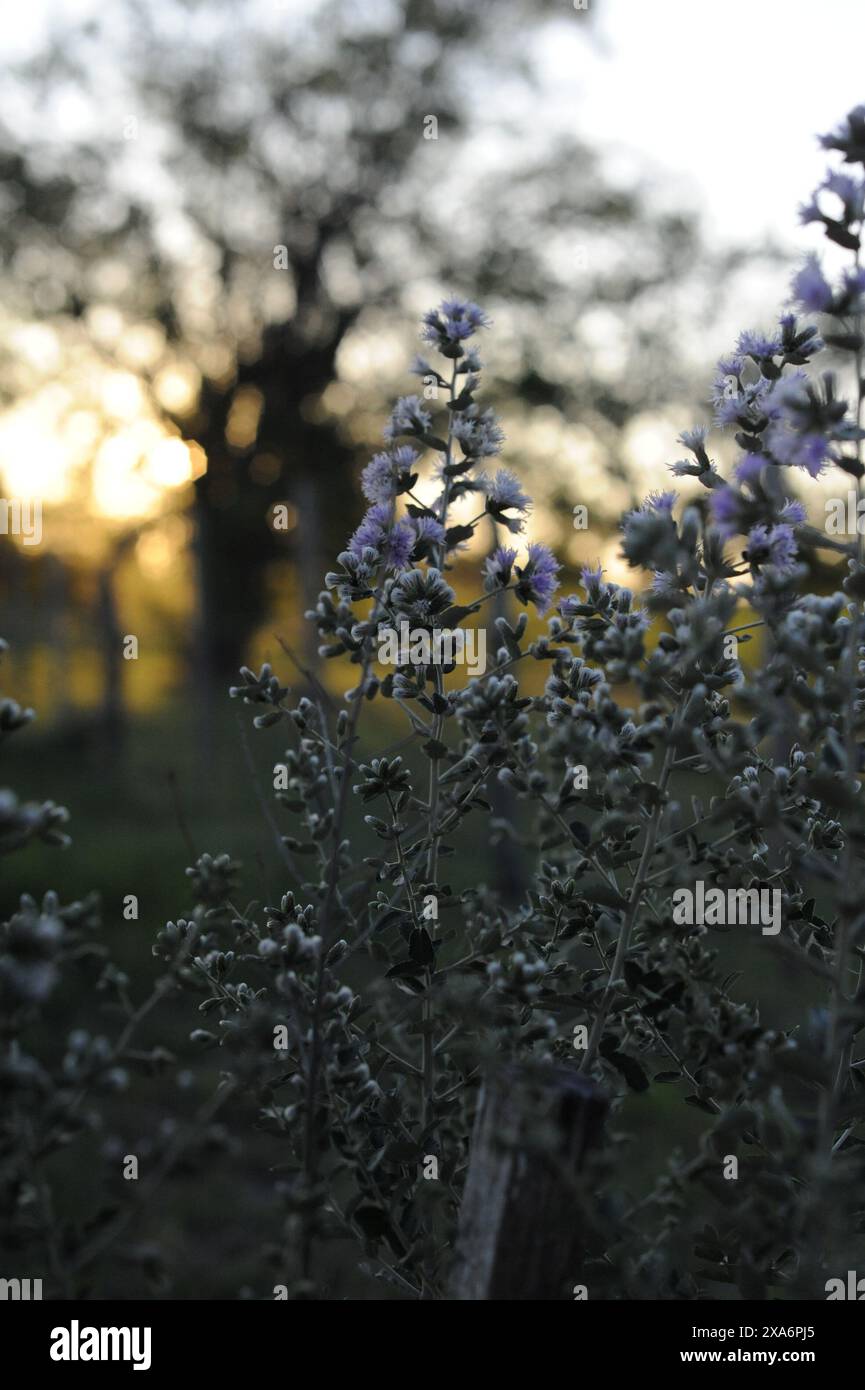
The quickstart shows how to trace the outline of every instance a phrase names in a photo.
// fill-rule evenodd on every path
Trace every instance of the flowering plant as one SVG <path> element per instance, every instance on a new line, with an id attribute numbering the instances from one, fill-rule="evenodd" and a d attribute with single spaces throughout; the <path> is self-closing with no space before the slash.
<path id="1" fill-rule="evenodd" d="M 615 1097 L 673 1087 L 700 1119 L 689 1153 L 670 1153 L 653 1186 L 636 1201 L 611 1154 L 636 1133 L 630 1109 L 617 1103 L 607 1144 L 593 1161 L 601 1194 L 584 1212 L 589 1296 L 697 1298 L 728 1282 L 745 1297 L 821 1296 L 826 1278 L 860 1256 L 863 1097 L 857 1039 L 865 1022 L 861 975 L 865 926 L 858 890 L 865 836 L 861 792 L 863 566 L 860 537 L 838 542 L 810 525 L 787 480 L 841 470 L 861 489 L 863 177 L 832 173 L 802 214 L 855 257 L 834 286 L 813 256 L 793 280 L 794 305 L 771 333 L 746 332 L 718 367 L 715 425 L 732 430 L 741 456 L 726 479 L 711 458 L 706 428 L 685 431 L 674 477 L 699 482 L 698 496 L 656 493 L 622 520 L 622 555 L 652 579 L 644 598 L 584 567 L 580 593 L 558 598 L 559 564 L 544 544 L 522 541 L 531 500 L 512 471 L 486 471 L 504 441 L 494 414 L 476 403 L 482 367 L 475 343 L 489 321 L 474 303 L 450 298 L 425 316 L 421 335 L 447 365 L 414 361 L 426 395 L 400 398 L 362 482 L 370 508 L 330 575 L 314 614 L 326 656 L 348 656 L 358 676 L 333 727 L 318 697 L 294 705 L 268 666 L 232 692 L 259 707 L 259 727 L 290 720 L 297 731 L 278 802 L 301 821 L 288 849 L 317 858 L 319 874 L 264 915 L 224 924 L 246 949 L 227 956 L 214 927 L 198 964 L 213 986 L 212 1007 L 225 1015 L 222 1048 L 243 1051 L 284 1023 L 284 1051 L 253 1051 L 269 1123 L 295 1156 L 284 1194 L 301 1251 L 293 1288 L 314 1290 L 314 1241 L 337 1228 L 362 1242 L 372 1272 L 414 1296 L 444 1295 L 479 1079 L 501 1058 L 562 1062 L 597 1080 Z M 425 631 L 463 624 L 495 601 L 496 661 L 464 686 L 446 682 L 447 669 L 409 659 L 383 677 L 376 671 L 376 634 L 404 618 Z M 792 977 L 805 1016 L 764 1023 L 753 989 L 730 964 L 730 912 L 702 910 L 716 889 L 742 906 L 772 900 L 773 918 L 756 937 Z M 473 821 L 535 854 L 534 882 L 516 904 L 482 884 L 454 893 L 442 867 Z M 397 702 L 429 764 L 425 790 L 402 752 L 359 760 L 360 712 L 375 697 Z M 448 570 L 483 522 L 492 529 L 481 594 L 458 604 Z M 847 557 L 841 593 L 810 593 L 806 557 L 821 545 Z M 865 109 L 823 142 L 855 166 L 864 160 Z M 360 861 L 345 836 L 351 799 L 359 798 L 375 848 Z M 530 658 L 550 668 L 542 696 L 522 695 L 514 669 Z M 822 354 L 853 367 L 853 406 L 843 398 L 836 373 L 807 370 Z M 526 612 L 510 621 L 505 596 L 548 617 L 547 632 L 528 642 Z M 263 988 L 226 980 L 253 958 L 270 973 Z M 426 455 L 434 459 L 435 496 L 425 503 L 416 491 Z M 760 633 L 761 661 L 744 666 L 739 648 Z M 494 788 L 507 788 L 509 817 L 493 814 Z M 735 941 L 746 963 L 755 934 Z M 827 194 L 841 201 L 837 217 L 824 210 Z M 700 913 L 678 910 L 699 892 Z M 820 313 L 821 331 L 796 313 Z"/>
<path id="2" fill-rule="evenodd" d="M 581 1276 L 590 1297 L 700 1299 L 728 1284 L 743 1298 L 815 1298 L 862 1258 L 865 1028 L 862 763 L 865 568 L 860 531 L 845 541 L 816 528 L 792 488 L 833 470 L 852 481 L 858 519 L 863 475 L 863 175 L 833 171 L 801 214 L 854 259 L 835 282 L 813 256 L 793 280 L 793 307 L 770 333 L 747 331 L 720 364 L 714 392 L 716 427 L 731 431 L 740 455 L 726 478 L 714 462 L 705 427 L 685 431 L 672 473 L 690 493 L 656 492 L 622 519 L 622 556 L 649 580 L 641 597 L 587 564 L 577 593 L 559 595 L 560 566 L 547 546 L 525 538 L 531 502 L 516 474 L 494 465 L 505 439 L 493 412 L 477 403 L 482 369 L 477 342 L 490 323 L 475 303 L 451 297 L 424 317 L 421 337 L 441 362 L 414 361 L 424 392 L 399 399 L 361 483 L 370 507 L 328 576 L 314 613 L 324 657 L 346 660 L 356 676 L 338 712 L 320 684 L 296 702 L 270 665 L 244 672 L 232 694 L 255 709 L 254 725 L 292 735 L 274 771 L 280 847 L 292 888 L 267 906 L 237 904 L 238 865 L 204 855 L 189 872 L 196 907 L 161 931 L 153 951 L 199 1006 L 192 1044 L 219 1059 L 218 1103 L 228 1124 L 234 1099 L 255 1097 L 259 1127 L 275 1144 L 274 1191 L 286 1217 L 269 1253 L 277 1297 L 328 1297 L 340 1284 L 326 1242 L 352 1240 L 356 1269 L 406 1298 L 446 1297 L 480 1084 L 501 1063 L 569 1068 L 603 1088 L 614 1104 L 603 1142 L 588 1158 L 589 1186 L 562 1221 L 580 1220 L 585 1242 Z M 463 684 L 456 678 L 459 644 L 399 642 L 389 670 L 379 660 L 383 633 L 450 634 L 493 615 L 493 663 Z M 477 882 L 465 848 L 480 833 L 531 863 L 531 881 L 515 893 Z M 400 748 L 361 753 L 363 710 L 383 699 L 407 721 Z M 823 141 L 855 169 L 865 165 L 865 107 Z M 485 535 L 489 543 L 473 597 L 461 602 L 452 583 L 455 557 Z M 652 1119 L 677 1130 L 646 1175 L 627 1156 Z M 814 593 L 807 561 L 822 546 L 846 564 L 839 592 Z M 784 980 L 785 997 L 770 1021 L 759 1003 L 767 961 Z M 516 675 L 527 659 L 545 665 L 543 693 L 525 695 Z M 14 955 L 19 928 L 9 923 L 6 950 Z M 547 625 L 530 640 L 529 610 Z M 116 1049 L 90 1066 L 110 1070 Z M 853 378 L 849 402 L 838 373 Z"/>

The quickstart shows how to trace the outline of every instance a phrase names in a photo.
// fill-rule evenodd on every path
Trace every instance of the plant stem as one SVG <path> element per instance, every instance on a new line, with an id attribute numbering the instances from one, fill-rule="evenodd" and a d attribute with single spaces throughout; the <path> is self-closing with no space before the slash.
<path id="1" fill-rule="evenodd" d="M 587 1071 L 594 1062 L 612 1002 L 612 995 L 622 976 L 624 960 L 628 950 L 641 899 L 648 879 L 648 873 L 655 847 L 664 809 L 664 797 L 674 761 L 674 744 L 671 731 L 671 740 L 666 749 L 657 788 L 658 798 L 647 832 L 636 876 L 632 885 L 628 903 L 618 941 L 612 969 L 592 1029 L 588 1045 L 580 1066 L 581 1073 Z"/>
<path id="2" fill-rule="evenodd" d="M 350 783 L 349 769 L 345 767 L 342 771 L 338 803 L 332 829 L 333 856 L 325 892 L 325 900 L 319 917 L 321 944 L 317 970 L 311 1032 L 311 1043 L 307 1077 L 304 1143 L 304 1177 L 308 1195 L 317 1182 L 318 1168 L 317 1146 L 318 1142 L 317 1104 L 322 1056 L 321 1015 L 326 973 L 326 962 L 331 936 L 331 921 L 339 874 L 339 851 L 347 808 Z M 354 701 L 343 746 L 350 757 L 356 738 L 361 711 L 364 703 L 363 691 L 372 661 L 371 647 L 367 646 L 362 666 L 358 695 Z M 307 1207 L 302 1243 L 301 1264 L 304 1278 L 310 1278 L 313 1232 L 312 1209 Z"/>

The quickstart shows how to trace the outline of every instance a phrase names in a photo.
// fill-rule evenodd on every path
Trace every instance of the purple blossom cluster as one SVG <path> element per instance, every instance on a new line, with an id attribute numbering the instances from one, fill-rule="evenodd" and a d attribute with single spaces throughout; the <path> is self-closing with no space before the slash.
<path id="1" fill-rule="evenodd" d="M 492 409 L 479 407 L 474 398 L 480 383 L 480 358 L 468 340 L 490 324 L 487 315 L 474 302 L 451 297 L 423 316 L 420 337 L 452 363 L 449 374 L 439 371 L 424 357 L 415 358 L 411 370 L 424 379 L 426 397 L 437 399 L 439 391 L 448 391 L 447 424 L 436 435 L 430 401 L 411 394 L 397 400 L 384 431 L 386 448 L 374 454 L 361 475 L 362 490 L 370 505 L 340 558 L 341 569 L 327 576 L 327 583 L 349 601 L 376 593 L 389 578 L 425 563 L 437 572 L 448 569 L 448 556 L 467 544 L 482 518 L 515 534 L 522 532 L 532 503 L 514 472 L 501 467 L 491 477 L 476 469 L 481 460 L 499 455 L 505 436 Z M 550 608 L 558 583 L 559 565 L 546 545 L 529 543 L 523 566 L 516 565 L 516 552 L 496 547 L 485 566 L 486 589 L 507 588 L 542 614 Z M 430 505 L 423 504 L 413 491 L 421 474 L 424 450 L 436 455 L 432 475 L 442 490 Z M 479 494 L 483 505 L 481 513 L 463 522 L 450 514 L 457 501 Z M 405 512 L 399 511 L 399 498 L 405 498 Z"/>
<path id="2" fill-rule="evenodd" d="M 418 454 L 411 446 L 401 445 L 389 451 L 376 453 L 364 470 L 362 476 L 362 487 L 364 494 L 371 503 L 380 503 L 390 501 L 400 494 L 411 490 L 417 480 L 417 474 L 414 470 L 419 458 Z"/>
<path id="3" fill-rule="evenodd" d="M 771 330 L 749 329 L 740 333 L 733 352 L 720 359 L 711 393 L 716 427 L 733 429 L 741 453 L 727 482 L 709 457 L 705 425 L 683 432 L 678 439 L 691 456 L 670 465 L 673 476 L 697 478 L 709 494 L 707 507 L 686 506 L 680 522 L 675 516 L 679 496 L 672 490 L 652 493 L 623 520 L 623 554 L 630 564 L 652 571 L 654 599 L 662 606 L 683 602 L 684 596 L 723 592 L 733 577 L 751 575 L 751 601 L 758 601 L 766 586 L 798 573 L 800 535 L 807 529 L 805 505 L 790 497 L 783 470 L 792 470 L 816 479 L 832 465 L 860 480 L 865 474 L 860 454 L 863 431 L 838 389 L 833 371 L 813 376 L 806 369 L 819 353 L 829 350 L 852 357 L 860 378 L 865 348 L 861 324 L 865 313 L 865 268 L 859 265 L 860 240 L 865 220 L 865 178 L 831 170 L 799 214 L 804 223 L 819 223 L 830 241 L 855 252 L 854 264 L 830 279 L 816 254 L 810 253 L 792 278 L 790 305 Z M 571 620 L 601 611 L 615 586 L 604 586 L 601 568 L 587 567 L 581 573 L 586 600 L 571 595 L 558 606 L 561 617 Z M 842 150 L 847 162 L 865 162 L 865 109 L 852 112 L 841 130 L 823 138 L 824 147 Z M 726 557 L 723 547 L 741 536 L 745 540 L 736 563 Z M 821 326 L 801 321 L 798 313 L 821 315 Z"/>
<path id="4" fill-rule="evenodd" d="M 486 560 L 484 568 L 487 591 L 512 587 L 521 602 L 534 604 L 542 616 L 548 611 L 559 585 L 558 577 L 561 567 L 549 547 L 539 542 L 528 543 L 526 558 L 522 566 L 515 564 L 518 552 L 512 548 L 500 547 Z M 512 579 L 515 574 L 516 581 L 512 586 Z"/>
<path id="5" fill-rule="evenodd" d="M 423 316 L 421 334 L 422 339 L 436 348 L 446 357 L 452 357 L 459 354 L 465 341 L 481 329 L 489 327 L 490 321 L 481 308 L 475 303 L 452 297 L 444 300 L 437 310 L 430 310 Z"/>
<path id="6" fill-rule="evenodd" d="M 373 504 L 349 540 L 348 550 L 357 558 L 371 564 L 379 560 L 390 570 L 401 570 L 407 566 L 414 545 L 415 533 L 407 517 L 396 521 L 393 507 L 385 502 Z"/>

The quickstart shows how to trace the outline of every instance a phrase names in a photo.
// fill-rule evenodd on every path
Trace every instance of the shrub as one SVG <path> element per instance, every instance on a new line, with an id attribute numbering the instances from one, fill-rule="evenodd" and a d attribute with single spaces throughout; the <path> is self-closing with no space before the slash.
<path id="1" fill-rule="evenodd" d="M 671 469 L 703 490 L 681 504 L 674 490 L 653 496 L 623 519 L 623 556 L 653 579 L 642 599 L 587 567 L 580 594 L 560 599 L 544 636 L 526 641 L 526 616 L 495 619 L 501 645 L 489 670 L 461 687 L 447 684 L 422 643 L 382 679 L 374 660 L 382 629 L 432 633 L 465 623 L 503 593 L 546 614 L 557 590 L 558 564 L 543 544 L 520 545 L 530 501 L 510 471 L 482 472 L 503 444 L 495 416 L 477 404 L 481 365 L 474 343 L 488 322 L 477 305 L 452 299 L 424 317 L 422 336 L 445 364 L 414 363 L 431 396 L 445 393 L 444 410 L 415 395 L 400 399 L 362 482 L 371 507 L 328 580 L 314 615 L 326 657 L 348 653 L 359 675 L 333 728 L 319 699 L 287 709 L 284 690 L 267 667 L 232 693 L 263 707 L 259 727 L 289 718 L 297 733 L 279 802 L 301 821 L 291 851 L 317 857 L 319 876 L 268 913 L 265 926 L 235 922 L 265 967 L 236 997 L 211 1000 L 226 1016 L 225 1047 L 248 1045 L 282 1019 L 289 1033 L 284 1055 L 256 1051 L 270 1124 L 282 1131 L 296 1166 L 285 1195 L 302 1228 L 300 1279 L 311 1279 L 313 1241 L 336 1224 L 378 1257 L 379 1272 L 432 1296 L 445 1289 L 477 1081 L 497 1057 L 569 1060 L 615 1093 L 670 1083 L 704 1119 L 693 1154 L 674 1153 L 656 1186 L 631 1213 L 614 1164 L 605 1177 L 593 1291 L 620 1296 L 698 1297 L 722 1281 L 748 1297 L 816 1295 L 828 1274 L 855 1264 L 860 1225 L 862 1087 L 855 1046 L 862 1024 L 861 795 L 862 546 L 816 533 L 786 482 L 798 469 L 813 478 L 833 467 L 861 487 L 863 179 L 832 171 L 802 215 L 854 256 L 835 286 L 812 256 L 793 283 L 796 308 L 824 316 L 824 333 L 787 312 L 772 333 L 744 332 L 715 382 L 716 425 L 733 428 L 741 456 L 727 481 L 712 462 L 702 427 L 680 436 L 689 457 Z M 469 820 L 490 817 L 493 781 L 536 811 L 535 883 L 516 908 L 482 886 L 453 894 L 444 867 Z M 815 1004 L 794 1026 L 766 1027 L 748 981 L 720 964 L 714 931 L 750 924 Z M 366 701 L 396 700 L 430 765 L 425 789 L 399 754 L 356 762 L 358 724 Z M 460 605 L 447 579 L 449 563 L 485 518 L 515 539 L 495 547 L 484 565 L 484 593 Z M 802 556 L 822 544 L 848 557 L 842 593 L 812 594 Z M 359 860 L 344 836 L 349 793 L 360 797 L 377 851 Z M 863 109 L 824 142 L 855 166 L 865 160 Z M 804 370 L 822 352 L 853 366 L 854 406 L 849 408 L 833 375 Z M 549 664 L 544 695 L 523 697 L 515 671 L 526 658 Z M 428 506 L 414 492 L 425 454 L 434 457 L 439 496 Z M 738 647 L 760 632 L 761 661 L 746 671 Z M 344 983 L 359 952 L 375 965 L 359 986 Z M 622 1106 L 614 1119 L 620 1141 L 637 1129 Z M 696 776 L 710 779 L 708 796 L 682 799 Z M 616 698 L 621 688 L 641 701 L 635 711 Z M 459 502 L 469 501 L 470 521 L 452 515 Z M 441 1179 L 424 1181 L 430 1158 Z"/>
<path id="2" fill-rule="evenodd" d="M 863 176 L 833 171 L 801 214 L 853 257 L 835 283 L 812 257 L 793 280 L 794 307 L 770 333 L 744 332 L 715 381 L 716 426 L 733 431 L 740 457 L 726 479 L 711 458 L 706 428 L 685 431 L 672 472 L 688 494 L 656 493 L 622 519 L 622 554 L 652 580 L 640 597 L 586 566 L 577 595 L 558 596 L 559 565 L 546 545 L 524 539 L 531 502 L 514 474 L 494 464 L 504 439 L 493 413 L 480 405 L 479 337 L 490 325 L 476 304 L 451 298 L 423 318 L 422 337 L 437 359 L 413 364 L 425 394 L 400 398 L 362 482 L 370 507 L 327 580 L 314 613 L 324 656 L 350 662 L 356 678 L 337 713 L 318 684 L 296 703 L 270 666 L 244 672 L 232 694 L 253 708 L 256 728 L 291 735 L 273 779 L 291 891 L 266 907 L 238 905 L 236 863 L 204 855 L 189 872 L 196 909 L 162 930 L 154 949 L 202 1015 L 191 1042 L 216 1059 L 222 1077 L 213 1102 L 230 1116 L 233 1096 L 256 1097 L 260 1128 L 272 1137 L 274 1189 L 286 1215 L 269 1255 L 280 1297 L 327 1297 L 335 1288 L 328 1241 L 341 1241 L 335 1259 L 409 1297 L 445 1297 L 480 1083 L 500 1063 L 568 1066 L 604 1087 L 614 1106 L 583 1205 L 589 1297 L 701 1299 L 728 1285 L 743 1298 L 814 1298 L 862 1257 L 863 955 L 862 673 L 865 573 L 860 532 L 845 540 L 810 525 L 790 481 L 834 471 L 861 498 Z M 532 883 L 517 899 L 457 869 L 475 828 L 532 857 Z M 361 756 L 363 712 L 372 701 L 390 701 L 406 720 L 403 745 Z M 472 599 L 460 603 L 448 577 L 456 555 L 482 526 L 495 536 Z M 454 637 L 493 613 L 496 652 L 484 671 L 463 682 L 455 677 L 469 644 Z M 679 1142 L 647 1184 L 631 1152 L 652 1124 L 676 1128 Z M 865 107 L 823 142 L 854 167 L 865 165 Z M 841 592 L 814 593 L 808 561 L 822 547 L 843 558 Z M 767 961 L 782 973 L 789 998 L 768 1023 L 757 1000 Z M 526 661 L 544 663 L 544 693 L 522 694 L 517 676 Z M 853 382 L 850 405 L 836 374 L 810 368 L 821 355 Z M 427 505 L 415 489 L 432 466 L 437 496 Z M 530 636 L 529 613 L 547 618 L 545 630 Z"/>
<path id="3" fill-rule="evenodd" d="M 504 439 L 493 413 L 477 403 L 482 368 L 475 343 L 489 323 L 477 305 L 452 298 L 424 317 L 421 335 L 443 365 L 415 361 L 426 395 L 400 398 L 362 482 L 371 507 L 329 576 L 314 614 L 325 657 L 348 656 L 358 675 L 335 722 L 317 696 L 293 705 L 269 666 L 231 692 L 257 708 L 257 727 L 293 726 L 278 804 L 297 821 L 285 845 L 315 868 L 263 915 L 230 912 L 230 865 L 200 867 L 207 930 L 196 960 L 226 1068 L 262 1094 L 262 1122 L 282 1139 L 289 1292 L 315 1293 L 315 1243 L 331 1234 L 353 1235 L 370 1271 L 416 1296 L 441 1297 L 447 1282 L 479 1080 L 501 1058 L 564 1062 L 599 1080 L 613 1096 L 643 1095 L 641 1110 L 617 1101 L 587 1227 L 590 1296 L 697 1298 L 727 1282 L 748 1298 L 821 1296 L 826 1277 L 854 1266 L 861 1251 L 862 1119 L 865 1112 L 857 1039 L 865 1021 L 862 907 L 862 539 L 836 540 L 811 527 L 787 480 L 835 469 L 861 490 L 863 178 L 832 171 L 802 215 L 854 256 L 834 286 L 813 256 L 793 281 L 795 308 L 823 316 L 823 331 L 787 312 L 771 333 L 744 332 L 715 382 L 716 425 L 733 430 L 741 455 L 727 480 L 713 463 L 704 427 L 679 437 L 688 457 L 671 468 L 697 495 L 656 494 L 622 520 L 622 554 L 652 578 L 642 598 L 586 567 L 578 594 L 555 599 L 560 567 L 544 544 L 522 541 L 530 502 L 515 474 L 492 466 Z M 474 820 L 525 843 L 524 804 L 532 814 L 535 871 L 530 891 L 514 906 L 484 885 L 453 892 L 446 867 Z M 640 1134 L 652 1092 L 670 1084 L 701 1121 L 690 1150 L 673 1152 L 654 1186 L 635 1203 L 615 1159 Z M 463 685 L 444 679 L 456 667 L 430 661 L 433 634 L 461 627 L 495 603 L 498 650 L 490 667 Z M 397 702 L 429 767 L 423 783 L 401 751 L 358 760 L 361 712 L 375 698 Z M 787 971 L 806 1017 L 769 1027 L 721 932 L 754 977 L 754 937 Z M 455 555 L 484 523 L 497 533 L 476 597 L 459 604 L 447 576 Z M 811 593 L 806 556 L 822 545 L 847 558 L 841 593 Z M 865 108 L 823 142 L 855 166 L 865 161 Z M 822 353 L 853 369 L 852 408 L 833 374 L 804 370 Z M 526 659 L 547 665 L 543 695 L 523 696 L 516 673 Z M 365 808 L 365 844 L 350 844 L 345 825 L 353 797 Z M 491 822 L 493 784 L 504 784 L 519 815 Z M 431 456 L 439 491 L 429 506 L 414 491 Z M 399 632 L 396 667 L 382 676 L 378 643 Z M 549 616 L 546 633 L 528 641 L 526 608 Z M 739 648 L 759 633 L 760 661 L 743 666 Z M 501 609 L 506 594 L 524 610 L 514 622 Z"/>

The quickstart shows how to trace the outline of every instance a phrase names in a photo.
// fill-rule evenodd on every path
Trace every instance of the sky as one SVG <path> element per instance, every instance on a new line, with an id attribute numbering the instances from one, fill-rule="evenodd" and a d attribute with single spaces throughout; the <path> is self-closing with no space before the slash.
<path id="1" fill-rule="evenodd" d="M 588 0 L 589 14 L 575 8 L 577 0 L 561 0 L 562 18 L 538 25 L 525 39 L 538 64 L 542 87 L 532 116 L 542 125 L 568 129 L 604 152 L 609 168 L 650 178 L 665 199 L 681 198 L 703 212 L 706 238 L 720 244 L 767 236 L 788 247 L 807 247 L 809 233 L 796 233 L 795 212 L 821 176 L 825 162 L 814 137 L 833 127 L 850 107 L 865 100 L 862 54 L 865 50 L 865 6 L 858 0 L 683 0 Z M 64 25 L 92 15 L 111 16 L 102 0 L 29 0 L 4 12 L 4 55 L 8 60 L 34 52 L 62 15 Z M 237 0 L 238 9 L 276 26 L 313 23 L 317 0 Z M 355 0 L 358 20 L 376 4 L 398 7 L 399 0 Z M 148 0 L 148 13 L 158 16 L 159 0 Z M 495 102 L 496 92 L 485 92 L 482 100 Z"/>
<path id="2" fill-rule="evenodd" d="M 665 174 L 704 212 L 707 235 L 721 242 L 766 235 L 795 247 L 811 243 L 795 232 L 795 211 L 822 176 L 826 155 L 818 148 L 815 136 L 835 127 L 850 107 L 865 102 L 865 5 L 856 0 L 639 0 L 601 0 L 591 39 L 578 11 L 539 40 L 539 55 L 565 121 L 576 112 L 587 140 L 619 158 Z"/>

